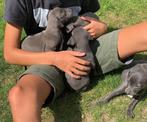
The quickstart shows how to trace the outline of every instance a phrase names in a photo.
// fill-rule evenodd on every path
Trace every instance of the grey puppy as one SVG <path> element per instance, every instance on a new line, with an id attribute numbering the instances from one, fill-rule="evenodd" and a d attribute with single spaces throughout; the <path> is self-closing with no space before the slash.
<path id="1" fill-rule="evenodd" d="M 24 50 L 36 52 L 53 51 L 59 50 L 58 49 L 58 48 L 62 42 L 63 38 L 62 31 L 60 31 L 64 28 L 64 24 L 73 16 L 73 14 L 72 10 L 68 8 L 64 8 L 64 9 L 59 7 L 55 7 L 54 9 L 49 12 L 48 17 L 48 23 L 47 28 L 43 31 L 39 33 L 32 35 L 31 35 L 24 39 L 24 40 L 21 45 L 21 48 Z"/>
<path id="2" fill-rule="evenodd" d="M 67 43 L 69 47 L 74 47 L 70 49 L 73 49 L 71 50 L 81 51 L 86 53 L 86 56 L 82 57 L 84 59 L 90 62 L 91 64 L 92 69 L 96 68 L 95 67 L 95 61 L 94 56 L 89 45 L 89 41 L 93 39 L 87 31 L 83 29 L 84 26 L 88 24 L 89 24 L 89 22 L 82 20 L 80 17 L 76 17 L 71 19 L 73 20 L 68 24 L 66 28 L 67 28 L 67 32 L 72 34 L 71 35 L 71 36 Z M 81 79 L 75 79 L 71 77 L 67 74 L 65 74 L 67 79 L 68 79 L 67 82 L 69 82 L 70 85 L 73 89 L 78 90 L 83 89 L 81 90 L 86 90 L 90 82 L 90 80 L 89 75 L 83 76 L 82 75 Z M 81 16 L 86 16 L 91 17 L 97 19 L 99 18 L 94 14 L 90 12 L 88 12 L 84 14 Z"/>
<path id="3" fill-rule="evenodd" d="M 113 98 L 120 95 L 126 94 L 132 96 L 132 100 L 128 107 L 127 111 L 127 115 L 132 118 L 136 117 L 135 116 L 135 113 L 134 115 L 133 111 L 135 107 L 138 103 L 145 95 L 145 93 L 147 89 L 147 62 L 145 63 L 138 63 L 133 66 L 133 67 L 126 69 L 122 72 L 122 81 L 123 81 L 121 85 L 118 88 L 108 95 L 100 100 L 97 101 L 97 104 L 103 104 L 108 102 Z"/>
<path id="4" fill-rule="evenodd" d="M 93 68 L 95 67 L 94 58 L 94 57 L 91 50 L 89 46 L 89 41 L 91 38 L 88 32 L 87 32 L 81 28 L 83 26 L 87 24 L 89 24 L 88 23 L 84 21 L 77 16 L 73 16 L 72 10 L 68 8 L 61 8 L 57 7 L 55 8 L 49 12 L 48 19 L 48 24 L 46 30 L 37 34 L 29 36 L 22 42 L 22 49 L 25 50 L 36 52 L 40 52 L 49 51 L 51 50 L 54 51 L 58 50 L 58 47 L 63 47 L 60 45 L 62 45 L 64 40 L 63 37 L 62 29 L 66 29 L 68 35 L 69 34 L 70 35 L 71 33 L 71 38 L 69 39 L 67 43 L 68 46 L 72 46 L 74 48 L 71 50 L 78 50 L 86 52 L 86 57 L 85 55 L 84 59 L 89 60 L 92 64 Z M 71 87 L 72 88 L 77 91 L 82 89 L 86 89 L 90 81 L 89 78 L 89 76 L 84 76 L 80 79 L 75 79 L 65 73 L 66 78 L 68 83 Z M 92 15 L 92 13 L 87 14 L 90 15 Z M 96 15 L 93 17 L 97 17 Z M 62 50 L 62 48 L 59 49 Z"/>

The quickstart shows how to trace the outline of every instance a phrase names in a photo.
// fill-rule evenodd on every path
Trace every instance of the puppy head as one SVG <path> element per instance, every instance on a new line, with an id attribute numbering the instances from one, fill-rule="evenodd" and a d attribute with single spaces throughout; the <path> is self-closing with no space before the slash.
<path id="1" fill-rule="evenodd" d="M 143 90 L 147 89 L 147 74 L 140 70 L 141 71 L 129 71 L 128 74 L 127 82 L 127 86 L 125 90 L 126 94 L 134 96 L 139 96 L 142 92 Z"/>
<path id="2" fill-rule="evenodd" d="M 64 24 L 66 22 L 73 16 L 73 13 L 71 9 L 69 8 L 63 8 L 58 7 L 54 8 L 52 11 L 51 9 L 50 15 L 53 15 L 55 17 Z M 50 16 L 49 15 L 49 17 L 50 17 Z"/>

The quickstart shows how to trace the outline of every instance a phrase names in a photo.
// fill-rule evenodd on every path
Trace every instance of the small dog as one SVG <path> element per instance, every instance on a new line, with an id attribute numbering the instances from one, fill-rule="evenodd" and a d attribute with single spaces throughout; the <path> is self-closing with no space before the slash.
<path id="1" fill-rule="evenodd" d="M 94 40 L 93 39 L 89 33 L 85 30 L 82 28 L 86 25 L 90 23 L 89 22 L 82 20 L 80 17 L 76 16 L 70 19 L 72 20 L 67 25 L 66 27 L 67 33 L 71 33 L 71 35 L 67 43 L 68 47 L 70 47 L 71 50 L 79 51 L 87 53 L 85 54 L 87 55 L 81 58 L 88 61 L 92 64 L 91 65 L 92 70 L 95 69 L 95 61 L 94 56 L 90 47 L 89 42 L 90 40 Z M 67 74 L 65 74 L 66 78 L 68 79 L 67 81 L 71 87 L 77 91 L 83 89 L 81 90 L 86 90 L 90 82 L 90 80 L 89 75 L 83 76 L 82 75 L 81 79 L 75 79 L 71 77 Z M 90 12 L 88 12 L 84 14 L 81 16 L 86 16 L 96 19 L 98 19 L 98 17 L 94 14 Z"/>
<path id="2" fill-rule="evenodd" d="M 48 15 L 48 24 L 46 29 L 42 32 L 32 35 L 29 36 L 22 42 L 21 47 L 24 50 L 35 52 L 55 51 L 64 50 L 62 49 L 63 47 L 62 46 L 64 42 L 67 42 L 67 46 L 72 48 L 68 48 L 67 50 L 76 50 L 81 51 L 86 53 L 86 56 L 82 58 L 89 61 L 90 61 L 93 69 L 95 68 L 95 64 L 94 57 L 90 48 L 89 44 L 89 40 L 93 40 L 92 39 L 89 33 L 83 29 L 81 28 L 85 25 L 89 23 L 83 20 L 78 16 L 73 16 L 73 11 L 69 8 L 64 8 L 56 7 L 50 11 Z M 90 82 L 89 75 L 85 76 L 82 76 L 81 79 L 77 79 L 73 78 L 66 73 L 65 74 L 67 81 L 71 88 L 77 91 L 82 90 L 86 90 L 86 89 Z M 82 15 L 85 16 L 90 16 L 96 18 L 94 19 L 98 19 L 98 17 L 94 14 L 90 12 L 88 13 L 87 11 L 87 14 Z M 63 30 L 65 30 L 66 34 L 70 36 L 69 40 L 68 41 L 64 40 Z"/>
<path id="3" fill-rule="evenodd" d="M 64 24 L 73 16 L 73 13 L 71 9 L 69 8 L 64 8 L 64 9 L 59 7 L 55 7 L 54 9 L 49 12 L 48 17 L 48 23 L 47 28 L 43 31 L 39 33 L 32 35 L 31 35 L 24 39 L 21 45 L 21 48 L 24 50 L 35 52 L 39 52 L 52 51 L 57 51 L 60 46 L 63 40 L 62 29 L 64 28 Z"/>
<path id="4" fill-rule="evenodd" d="M 132 100 L 128 107 L 127 111 L 127 115 L 132 118 L 136 117 L 135 116 L 133 112 L 133 111 L 135 107 L 138 103 L 144 96 L 147 89 L 147 62 L 145 63 L 138 63 L 133 66 L 133 67 L 126 69 L 122 72 L 122 81 L 123 81 L 121 85 L 115 90 L 111 93 L 105 97 L 97 101 L 97 104 L 102 104 L 107 103 L 113 98 L 120 95 L 126 94 L 132 96 Z"/>

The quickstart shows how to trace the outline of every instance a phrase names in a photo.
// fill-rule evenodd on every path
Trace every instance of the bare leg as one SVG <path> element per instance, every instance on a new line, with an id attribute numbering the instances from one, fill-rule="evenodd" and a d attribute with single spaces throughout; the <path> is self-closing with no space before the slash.
<path id="1" fill-rule="evenodd" d="M 127 27 L 121 30 L 119 34 L 118 43 L 118 53 L 120 58 L 123 59 L 132 55 L 139 52 L 146 51 L 147 51 L 147 21 L 145 22 L 143 22 L 139 24 L 137 24 L 133 26 Z"/>
<path id="2" fill-rule="evenodd" d="M 44 102 L 49 95 L 51 91 L 51 86 L 45 81 L 39 77 L 34 75 L 28 74 L 30 75 L 27 75 L 23 76 L 17 84 L 17 85 L 12 88 L 9 92 L 9 97 L 8 97 L 12 113 L 13 121 L 16 122 L 40 122 L 41 120 L 41 108 L 44 103 Z"/>

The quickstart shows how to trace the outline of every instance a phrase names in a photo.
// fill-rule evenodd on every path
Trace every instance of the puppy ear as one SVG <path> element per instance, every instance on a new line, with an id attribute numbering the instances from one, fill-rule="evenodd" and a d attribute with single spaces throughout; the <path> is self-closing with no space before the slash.
<path id="1" fill-rule="evenodd" d="M 130 70 L 128 69 L 124 70 L 123 71 L 121 77 L 122 80 L 124 81 L 128 81 L 130 74 Z"/>
<path id="2" fill-rule="evenodd" d="M 74 25 L 72 24 L 68 24 L 66 27 L 66 32 L 69 33 L 74 29 Z"/>
<path id="3" fill-rule="evenodd" d="M 76 45 L 74 39 L 72 37 L 68 40 L 67 45 L 70 46 L 74 47 Z"/>

